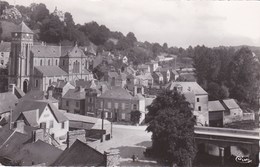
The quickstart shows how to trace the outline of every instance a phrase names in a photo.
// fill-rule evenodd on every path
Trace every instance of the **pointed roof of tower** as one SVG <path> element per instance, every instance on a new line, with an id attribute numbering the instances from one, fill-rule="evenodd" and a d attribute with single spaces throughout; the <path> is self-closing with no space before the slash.
<path id="1" fill-rule="evenodd" d="M 16 31 L 15 32 L 29 33 L 33 34 L 33 32 L 22 20 L 21 24 L 18 25 Z"/>

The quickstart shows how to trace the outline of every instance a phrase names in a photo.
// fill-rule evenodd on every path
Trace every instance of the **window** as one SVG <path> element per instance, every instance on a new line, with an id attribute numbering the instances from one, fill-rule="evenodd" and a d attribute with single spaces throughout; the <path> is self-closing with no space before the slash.
<path id="1" fill-rule="evenodd" d="M 122 103 L 122 110 L 125 110 L 125 103 Z"/>
<path id="2" fill-rule="evenodd" d="M 69 106 L 69 101 L 66 101 L 66 106 Z"/>
<path id="3" fill-rule="evenodd" d="M 65 60 L 63 60 L 63 66 L 65 66 Z"/>
<path id="4" fill-rule="evenodd" d="M 79 107 L 79 102 L 76 102 L 76 107 Z"/>
<path id="5" fill-rule="evenodd" d="M 39 82 L 37 78 L 35 81 L 35 87 L 38 87 L 38 83 L 39 85 L 38 81 Z"/>
<path id="6" fill-rule="evenodd" d="M 199 98 L 197 98 L 197 102 L 199 102 Z"/>
<path id="7" fill-rule="evenodd" d="M 50 66 L 50 58 L 48 61 L 48 66 Z"/>
<path id="8" fill-rule="evenodd" d="M 112 112 L 107 112 L 107 116 L 108 118 L 112 118 Z"/>
<path id="9" fill-rule="evenodd" d="M 4 53 L 2 52 L 1 51 L 1 56 L 4 57 Z"/>
<path id="10" fill-rule="evenodd" d="M 58 60 L 56 60 L 56 67 L 58 64 Z"/>
<path id="11" fill-rule="evenodd" d="M 1 65 L 4 65 L 4 60 L 1 60 Z"/>
<path id="12" fill-rule="evenodd" d="M 42 66 L 43 65 L 42 58 L 40 61 L 40 66 Z"/>
<path id="13" fill-rule="evenodd" d="M 103 108 L 103 101 L 100 101 L 100 107 Z"/>
<path id="14" fill-rule="evenodd" d="M 93 101 L 92 97 L 89 98 L 89 103 L 92 103 Z"/>
<path id="15" fill-rule="evenodd" d="M 108 102 L 107 104 L 107 108 L 111 109 L 111 102 Z"/>
<path id="16" fill-rule="evenodd" d="M 122 119 L 125 120 L 125 113 L 122 113 Z"/>
<path id="17" fill-rule="evenodd" d="M 54 121 L 52 119 L 50 122 L 49 128 L 53 128 L 54 124 Z"/>
<path id="18" fill-rule="evenodd" d="M 47 123 L 43 122 L 41 123 L 40 124 L 40 128 L 42 129 L 46 129 L 46 124 Z"/>
<path id="19" fill-rule="evenodd" d="M 73 73 L 79 73 L 80 63 L 76 60 L 73 64 L 73 71 L 72 69 Z"/>
<path id="20" fill-rule="evenodd" d="M 137 110 L 137 104 L 133 104 L 133 110 Z"/>
<path id="21" fill-rule="evenodd" d="M 115 103 L 115 104 L 114 108 L 117 109 L 118 109 L 118 103 Z"/>
<path id="22" fill-rule="evenodd" d="M 201 111 L 201 106 L 198 106 L 198 110 Z"/>
<path id="23" fill-rule="evenodd" d="M 65 129 L 65 122 L 62 122 L 61 127 L 63 129 Z"/>
<path id="24" fill-rule="evenodd" d="M 53 80 L 49 79 L 49 85 L 51 85 L 52 81 Z"/>

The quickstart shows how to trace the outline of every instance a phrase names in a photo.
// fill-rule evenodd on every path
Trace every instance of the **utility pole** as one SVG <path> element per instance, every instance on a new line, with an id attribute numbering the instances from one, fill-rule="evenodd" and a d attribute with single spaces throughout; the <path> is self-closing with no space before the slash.
<path id="1" fill-rule="evenodd" d="M 101 113 L 102 125 L 101 129 L 102 131 L 101 142 L 103 142 L 103 137 L 104 123 L 104 100 L 103 98 L 102 109 Z"/>

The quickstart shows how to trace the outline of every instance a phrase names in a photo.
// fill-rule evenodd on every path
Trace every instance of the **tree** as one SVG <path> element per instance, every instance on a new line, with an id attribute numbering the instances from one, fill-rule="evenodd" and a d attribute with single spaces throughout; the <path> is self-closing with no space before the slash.
<path id="1" fill-rule="evenodd" d="M 148 113 L 146 119 L 149 125 L 146 130 L 149 132 L 152 132 L 152 152 L 156 157 L 164 158 L 172 163 L 176 163 L 180 166 L 184 166 L 187 165 L 189 159 L 193 160 L 196 154 L 196 149 L 194 141 L 194 131 L 195 119 L 191 111 L 190 104 L 186 101 L 184 96 L 175 91 L 166 90 L 159 95 L 148 108 Z"/>
<path id="2" fill-rule="evenodd" d="M 241 102 L 245 102 L 250 103 L 252 104 L 256 102 L 257 94 L 259 87 L 259 67 L 260 67 L 259 63 L 255 58 L 252 53 L 248 48 L 243 47 L 236 52 L 232 61 L 230 62 L 229 67 L 229 80 L 230 96 L 236 99 Z"/>
<path id="3" fill-rule="evenodd" d="M 39 4 L 31 4 L 31 9 L 32 11 L 31 15 L 31 19 L 35 21 L 36 23 L 38 22 L 42 22 L 45 18 L 49 16 L 49 10 L 47 9 L 45 4 L 41 3 Z"/>
<path id="4" fill-rule="evenodd" d="M 48 18 L 44 19 L 40 30 L 40 39 L 43 41 L 50 43 L 58 43 L 62 41 L 63 40 L 64 30 L 64 26 L 62 22 L 61 22 L 57 16 L 54 16 L 52 15 Z"/>
<path id="5" fill-rule="evenodd" d="M 130 115 L 131 113 L 131 115 L 130 119 L 133 124 L 138 124 L 140 120 L 141 114 L 141 112 L 137 110 L 133 111 L 131 111 Z"/>

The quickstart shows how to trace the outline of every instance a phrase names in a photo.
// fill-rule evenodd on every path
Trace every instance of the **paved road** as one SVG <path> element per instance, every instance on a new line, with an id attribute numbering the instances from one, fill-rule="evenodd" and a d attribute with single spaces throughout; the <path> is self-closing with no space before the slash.
<path id="1" fill-rule="evenodd" d="M 120 157 L 120 164 L 118 165 L 129 166 L 158 166 L 157 162 L 154 160 L 144 157 L 143 152 L 144 151 L 146 147 L 150 147 L 152 143 L 151 140 L 151 133 L 147 133 L 145 130 L 147 126 L 140 126 L 118 125 L 113 125 L 113 137 L 110 141 L 106 141 L 102 143 L 98 142 L 90 144 L 92 147 L 100 151 L 101 152 L 108 151 L 113 151 L 117 152 L 118 150 Z M 139 160 L 138 162 L 133 162 L 131 158 L 133 154 L 137 155 Z"/>

